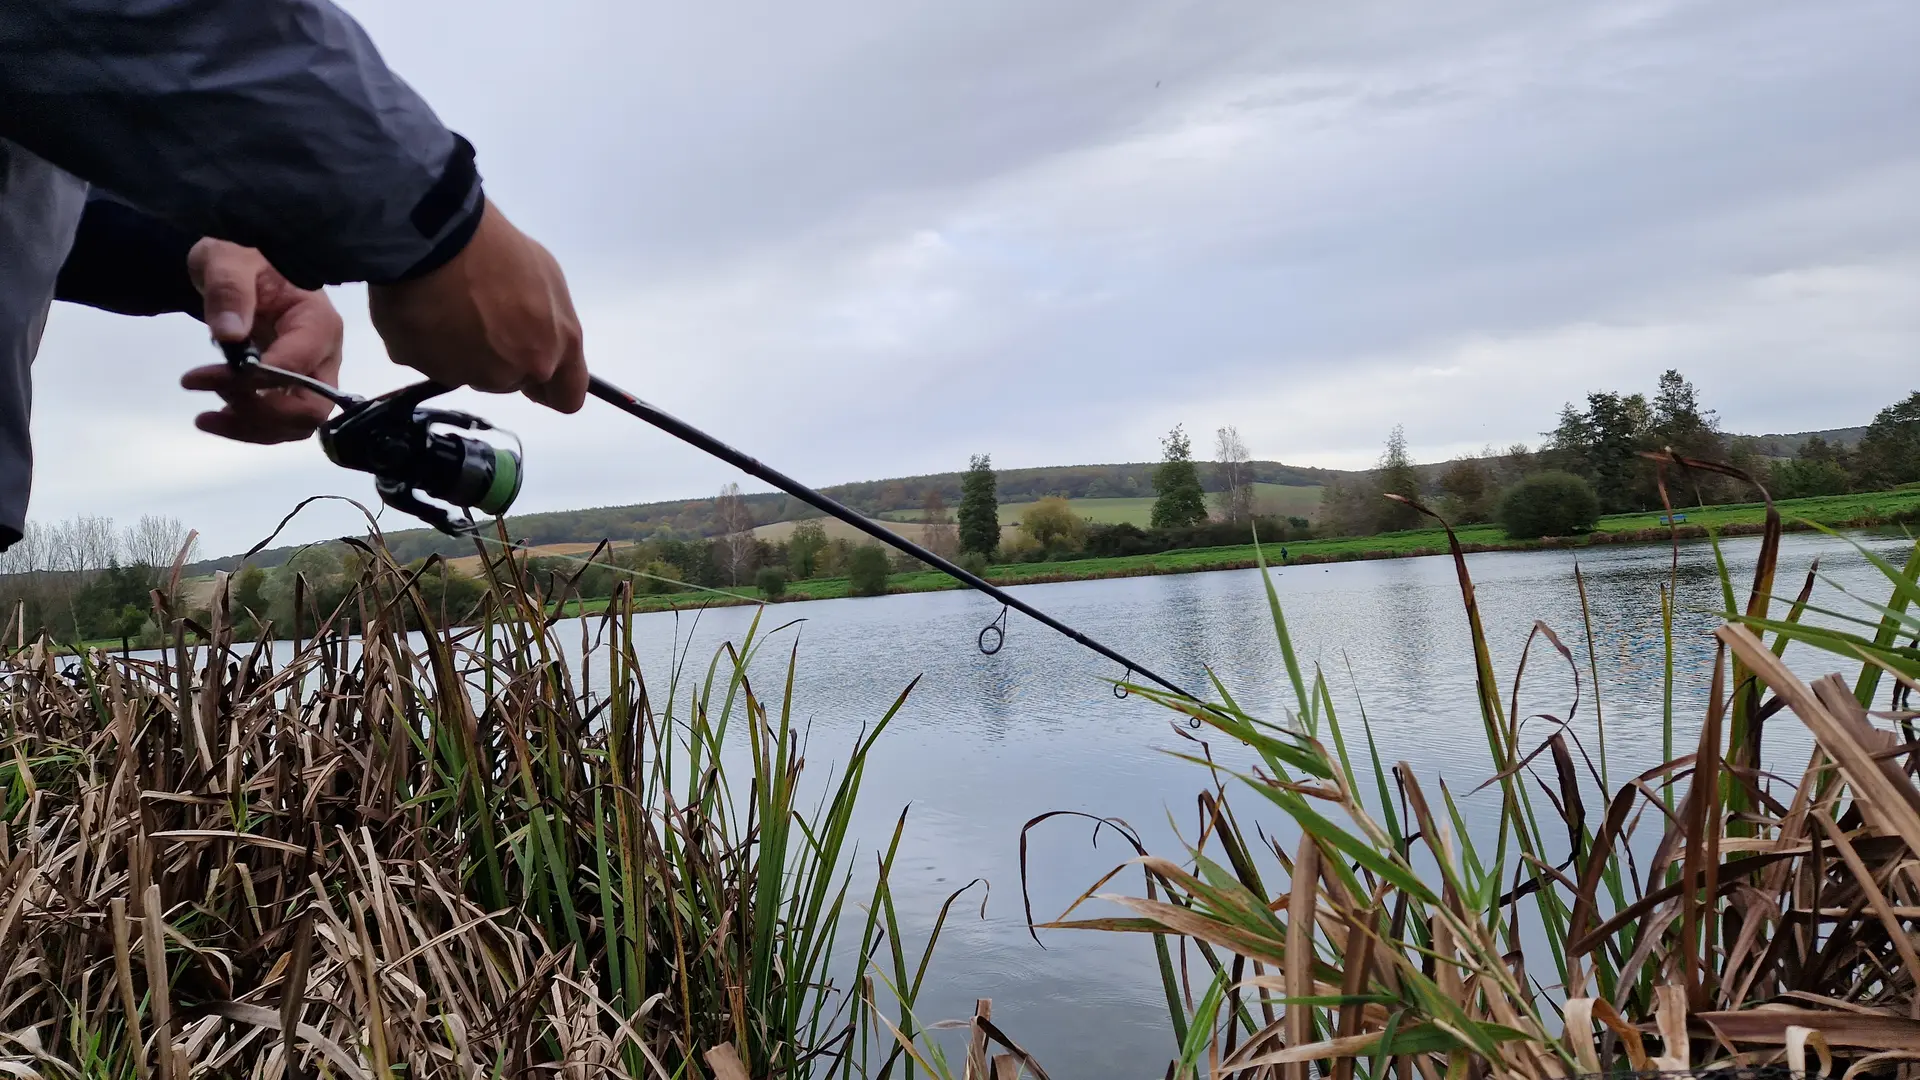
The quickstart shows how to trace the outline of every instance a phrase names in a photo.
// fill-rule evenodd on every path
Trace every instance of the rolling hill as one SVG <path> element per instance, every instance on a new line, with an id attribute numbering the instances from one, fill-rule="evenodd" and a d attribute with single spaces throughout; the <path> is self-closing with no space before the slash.
<path id="1" fill-rule="evenodd" d="M 508 520 L 516 539 L 532 545 L 591 544 L 603 538 L 623 543 L 663 535 L 687 538 L 714 534 L 712 497 L 511 516 Z M 1135 520 L 1151 502 L 1153 462 L 1004 469 L 997 473 L 1003 522 L 1015 523 L 1023 507 L 1049 495 L 1063 495 L 1087 506 L 1095 520 Z M 930 488 L 939 490 L 950 508 L 960 503 L 960 472 L 839 484 L 821 490 L 869 517 L 909 521 L 920 509 Z M 1323 480 L 1341 474 L 1336 471 L 1295 467 L 1272 461 L 1251 462 L 1257 489 L 1286 515 L 1311 516 Z M 463 556 L 473 551 L 471 541 L 444 536 L 426 528 L 388 532 L 385 540 L 403 562 L 431 554 Z M 821 516 L 809 506 L 780 492 L 742 495 L 756 526 L 763 527 Z M 238 568 L 243 560 L 235 555 L 191 564 L 186 572 L 197 575 Z M 250 562 L 268 568 L 285 562 L 299 548 L 290 546 L 263 551 Z M 1199 463 L 1204 486 L 1214 488 L 1212 463 Z"/>
<path id="2" fill-rule="evenodd" d="M 1067 497 L 1079 513 L 1096 522 L 1146 524 L 1151 511 L 1153 462 L 1006 469 L 998 471 L 1001 521 L 1011 527 L 1029 505 L 1050 494 Z M 714 534 L 713 497 L 517 515 L 509 520 L 517 539 L 536 545 L 592 544 L 604 538 L 624 543 L 656 536 L 696 537 Z M 918 517 L 928 489 L 938 489 L 949 508 L 959 505 L 961 473 L 953 472 L 837 484 L 821 490 L 869 517 L 909 525 Z M 1257 503 L 1263 514 L 1315 518 L 1323 482 L 1352 472 L 1292 466 L 1276 461 L 1253 461 Z M 807 505 L 780 492 L 743 495 L 761 538 L 778 540 L 797 520 L 821 516 Z M 426 528 L 387 533 L 387 540 L 396 555 L 407 561 L 433 553 L 462 557 L 472 551 L 471 542 L 443 536 Z M 1795 433 L 1732 437 L 1756 439 L 1765 455 L 1784 459 L 1812 436 L 1847 445 L 1856 443 L 1866 428 L 1843 428 Z M 239 568 L 242 558 L 233 555 L 191 564 L 186 571 L 194 576 Z M 299 548 L 290 546 L 262 552 L 251 561 L 265 567 L 280 565 Z M 1218 489 L 1212 462 L 1198 462 L 1204 487 Z M 1431 480 L 1442 464 L 1420 465 L 1423 475 Z"/>

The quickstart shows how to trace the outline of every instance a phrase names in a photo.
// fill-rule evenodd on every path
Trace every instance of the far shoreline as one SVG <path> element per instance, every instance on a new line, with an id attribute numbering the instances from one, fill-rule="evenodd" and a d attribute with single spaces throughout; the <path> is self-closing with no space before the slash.
<path id="1" fill-rule="evenodd" d="M 1335 538 L 1219 548 L 1177 550 L 1147 555 L 994 565 L 982 576 L 1000 587 L 1254 569 L 1264 563 L 1270 568 L 1440 556 L 1451 552 L 1445 529 L 1434 528 L 1356 538 Z M 1696 510 L 1702 521 L 1648 527 L 1600 529 L 1581 536 L 1511 540 L 1496 526 L 1476 525 L 1455 529 L 1463 554 L 1574 550 L 1625 545 L 1638 546 L 1761 535 L 1765 528 L 1765 504 Z M 784 595 L 774 599 L 730 593 L 673 593 L 634 597 L 634 613 L 793 603 L 851 597 L 845 577 L 790 582 Z M 1885 492 L 1900 505 L 1844 517 L 1789 517 L 1783 514 L 1782 531 L 1852 530 L 1899 525 L 1920 518 L 1920 491 Z M 960 590 L 967 586 L 936 570 L 892 574 L 885 595 Z M 561 617 L 586 617 L 605 611 L 609 600 L 570 602 Z"/>
<path id="2" fill-rule="evenodd" d="M 983 576 L 1000 587 L 1256 569 L 1264 562 L 1270 568 L 1427 557 L 1450 554 L 1446 529 L 1436 527 L 1361 537 L 1312 539 L 1269 544 L 1174 550 L 1145 555 L 992 565 Z M 1685 523 L 1661 524 L 1657 512 L 1603 517 L 1600 528 L 1580 536 L 1513 540 L 1498 525 L 1467 525 L 1453 530 L 1464 554 L 1566 550 L 1625 545 L 1638 546 L 1759 535 L 1765 529 L 1766 503 L 1699 508 L 1680 512 Z M 1814 497 L 1777 503 L 1783 531 L 1850 530 L 1897 526 L 1920 520 L 1920 486 L 1861 495 Z M 783 596 L 771 599 L 731 589 L 634 595 L 631 610 L 636 614 L 852 598 L 847 577 L 805 579 L 789 583 Z M 967 586 L 935 569 L 892 573 L 885 595 L 961 590 Z M 572 601 L 550 608 L 548 618 L 588 617 L 606 612 L 610 599 Z M 60 656 L 95 650 L 120 651 L 120 641 L 95 640 L 55 648 Z"/>

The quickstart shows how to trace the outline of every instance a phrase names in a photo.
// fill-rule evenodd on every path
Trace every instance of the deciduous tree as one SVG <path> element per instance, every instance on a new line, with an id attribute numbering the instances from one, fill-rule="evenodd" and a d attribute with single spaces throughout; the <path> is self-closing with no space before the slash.
<path id="1" fill-rule="evenodd" d="M 715 559 L 717 567 L 729 585 L 739 585 L 751 571 L 755 548 L 752 534 L 753 520 L 737 483 L 728 483 L 722 488 L 715 505 L 715 519 L 719 534 L 715 541 Z"/>
<path id="2" fill-rule="evenodd" d="M 1480 523 L 1491 519 L 1496 488 L 1492 471 L 1482 457 L 1467 457 L 1452 462 L 1441 475 L 1439 485 L 1444 494 L 1441 511 L 1452 524 Z"/>
<path id="3" fill-rule="evenodd" d="M 183 563 L 192 561 L 199 543 L 192 532 L 179 519 L 155 515 L 143 515 L 137 523 L 125 530 L 121 547 L 125 561 L 134 565 L 149 567 L 157 571 L 170 570 L 177 558 Z"/>
<path id="4" fill-rule="evenodd" d="M 795 579 L 811 579 L 819 570 L 819 557 L 829 542 L 821 521 L 814 519 L 797 523 L 788 541 L 788 568 Z"/>
<path id="5" fill-rule="evenodd" d="M 1396 424 L 1390 433 L 1374 477 L 1374 486 L 1379 496 L 1393 494 L 1417 501 L 1420 497 L 1419 477 L 1409 454 L 1403 427 Z M 1420 527 L 1423 516 L 1416 510 L 1402 502 L 1379 498 L 1379 531 L 1395 531 Z"/>
<path id="6" fill-rule="evenodd" d="M 1250 521 L 1254 515 L 1253 479 L 1250 452 L 1234 426 L 1230 425 L 1217 429 L 1215 456 L 1219 489 L 1214 494 L 1216 512 L 1223 521 L 1238 524 Z"/>
<path id="7" fill-rule="evenodd" d="M 942 494 L 937 486 L 930 486 L 926 489 L 923 501 L 923 544 L 934 553 L 948 559 L 954 559 L 959 553 L 959 543 L 958 532 L 951 513 Z"/>
<path id="8" fill-rule="evenodd" d="M 1864 490 L 1888 488 L 1920 478 L 1920 391 L 1915 391 L 1902 401 L 1879 410 L 1854 454 L 1859 486 Z"/>
<path id="9" fill-rule="evenodd" d="M 1176 425 L 1162 441 L 1163 454 L 1161 463 L 1154 472 L 1153 481 L 1157 496 L 1151 514 L 1151 525 L 1155 528 L 1181 528 L 1204 523 L 1207 519 L 1205 497 L 1197 469 L 1192 459 L 1190 440 L 1181 425 Z"/>

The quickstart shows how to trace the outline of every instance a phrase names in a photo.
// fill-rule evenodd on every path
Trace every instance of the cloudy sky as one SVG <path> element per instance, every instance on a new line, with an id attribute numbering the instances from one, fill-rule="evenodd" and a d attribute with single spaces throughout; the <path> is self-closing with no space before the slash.
<path id="1" fill-rule="evenodd" d="M 1730 430 L 1760 433 L 1856 424 L 1920 384 L 1920 6 L 1905 0 L 1705 0 L 1546 5 L 1517 1 L 1287 3 L 1276 0 L 977 0 L 971 3 L 356 0 L 348 6 L 448 123 L 474 140 L 493 198 L 568 267 L 596 371 L 809 481 L 822 483 L 959 468 L 976 451 L 1005 466 L 1150 459 L 1165 428 L 1237 425 L 1258 457 L 1337 467 L 1368 465 L 1395 422 L 1423 460 L 1539 436 L 1561 403 L 1597 388 L 1647 389 L 1667 366 L 1690 375 Z M 168 512 L 199 528 L 214 553 L 260 539 L 301 496 L 326 492 L 373 498 L 369 479 L 332 468 L 311 443 L 259 450 L 197 434 L 177 374 L 211 356 L 197 323 L 57 311 L 38 362 L 36 519 Z M 520 432 L 529 456 L 524 511 L 705 495 L 736 476 L 598 404 L 564 419 L 520 401 L 464 395 L 465 404 Z M 379 393 L 407 379 L 381 353 L 353 288 L 334 297 L 349 317 L 348 389 Z M 287 533 L 306 540 L 352 528 L 345 510 L 320 510 Z"/>

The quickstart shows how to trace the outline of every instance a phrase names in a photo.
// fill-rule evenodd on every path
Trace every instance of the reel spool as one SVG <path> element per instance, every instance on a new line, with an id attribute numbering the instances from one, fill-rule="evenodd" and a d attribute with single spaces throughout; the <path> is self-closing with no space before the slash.
<path id="1" fill-rule="evenodd" d="M 522 486 L 522 455 L 515 450 L 439 428 L 492 431 L 492 425 L 480 417 L 459 411 L 419 407 L 421 401 L 449 391 L 439 383 L 423 382 L 343 411 L 319 429 L 320 442 L 329 459 L 343 467 L 374 474 L 378 494 L 386 505 L 419 518 L 443 532 L 462 536 L 476 529 L 472 518 L 424 500 L 424 496 L 463 510 L 498 517 L 512 505 Z"/>

